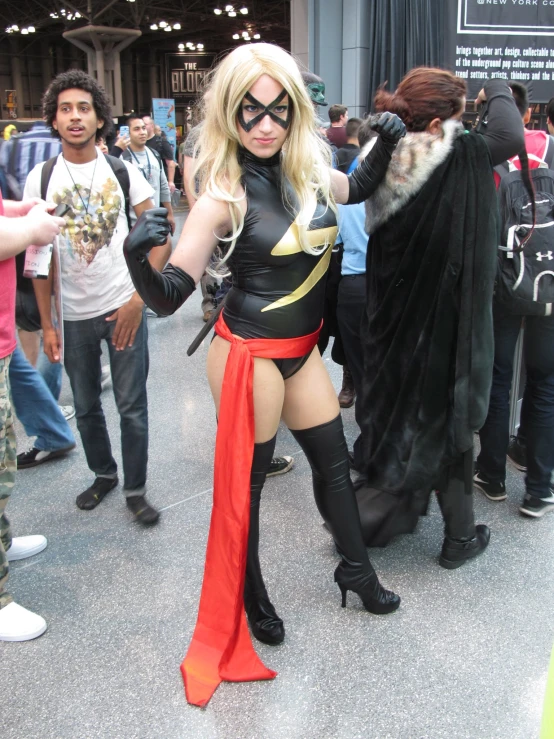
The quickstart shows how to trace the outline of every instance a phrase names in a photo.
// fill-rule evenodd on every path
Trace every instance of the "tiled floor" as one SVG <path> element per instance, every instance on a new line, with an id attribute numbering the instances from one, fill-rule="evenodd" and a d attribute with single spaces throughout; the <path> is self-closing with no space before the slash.
<path id="1" fill-rule="evenodd" d="M 442 538 L 441 518 L 436 505 L 414 535 L 404 537 L 383 550 L 371 550 L 372 559 L 384 583 L 403 595 L 401 610 L 390 616 L 370 616 L 352 594 L 346 611 L 340 608 L 340 594 L 331 578 L 337 559 L 312 500 L 310 468 L 286 429 L 279 432 L 277 451 L 295 455 L 296 465 L 292 473 L 267 481 L 262 504 L 262 561 L 271 595 L 287 626 L 287 639 L 281 647 L 256 646 L 265 663 L 280 673 L 273 682 L 222 685 L 205 711 L 186 704 L 179 668 L 194 628 L 209 517 L 215 419 L 204 371 L 207 341 L 191 359 L 185 349 L 202 325 L 199 290 L 177 315 L 149 321 L 151 362 L 149 385 L 151 435 L 148 490 L 151 500 L 164 511 L 159 525 L 147 531 L 131 521 L 118 488 L 92 513 L 78 510 L 73 500 L 92 480 L 80 444 L 69 457 L 21 472 L 8 511 L 17 534 L 42 533 L 48 536 L 48 549 L 32 559 L 11 564 L 10 588 L 17 601 L 43 615 L 50 625 L 45 635 L 29 643 L 0 643 L 3 684 L 0 728 L 1 739 L 236 739 L 531 739 L 538 736 L 549 655 L 554 639 L 553 610 L 554 516 L 535 521 L 518 516 L 517 506 L 523 493 L 522 476 L 510 467 L 507 502 L 494 504 L 476 493 L 477 519 L 491 524 L 491 547 L 481 558 L 451 573 L 436 565 Z M 118 451 L 118 419 L 110 390 L 102 396 L 114 447 Z M 352 408 L 343 414 L 350 443 L 356 435 Z M 337 390 L 340 385 L 340 369 L 327 361 Z M 60 401 L 72 402 L 66 384 Z"/>

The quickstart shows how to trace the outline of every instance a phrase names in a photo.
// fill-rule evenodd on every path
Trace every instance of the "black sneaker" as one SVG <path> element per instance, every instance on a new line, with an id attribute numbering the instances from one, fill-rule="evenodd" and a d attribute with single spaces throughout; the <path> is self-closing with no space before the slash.
<path id="1" fill-rule="evenodd" d="M 507 453 L 507 457 L 519 471 L 527 472 L 526 449 L 525 445 L 520 443 L 517 437 L 513 436 L 510 440 Z"/>
<path id="2" fill-rule="evenodd" d="M 530 494 L 526 493 L 524 497 L 523 502 L 519 509 L 522 514 L 535 518 L 539 518 L 549 511 L 554 511 L 554 495 L 551 489 L 549 498 L 540 498 Z"/>
<path id="3" fill-rule="evenodd" d="M 266 476 L 267 477 L 275 476 L 284 474 L 291 470 L 294 464 L 293 458 L 289 456 L 284 456 L 280 457 L 274 457 L 270 465 L 269 470 Z"/>
<path id="4" fill-rule="evenodd" d="M 64 456 L 75 448 L 75 444 L 73 444 L 66 448 L 48 451 L 44 450 L 40 450 L 34 447 L 28 451 L 17 455 L 17 469 L 23 469 L 33 467 L 54 459 Z"/>
<path id="5" fill-rule="evenodd" d="M 482 473 L 477 468 L 473 480 L 474 487 L 481 491 L 489 500 L 498 502 L 507 499 L 506 491 L 504 483 L 496 483 L 488 481 Z"/>

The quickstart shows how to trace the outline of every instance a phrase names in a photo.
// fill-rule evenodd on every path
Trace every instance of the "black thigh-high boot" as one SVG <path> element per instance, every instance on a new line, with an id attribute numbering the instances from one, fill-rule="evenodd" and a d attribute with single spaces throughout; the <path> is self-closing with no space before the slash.
<path id="1" fill-rule="evenodd" d="M 259 517 L 261 493 L 270 464 L 273 457 L 276 441 L 276 436 L 269 441 L 254 445 L 254 451 L 251 475 L 251 493 L 250 518 L 244 596 L 245 608 L 253 635 L 262 642 L 273 645 L 281 643 L 284 639 L 285 633 L 283 622 L 278 616 L 269 599 L 262 575 L 261 570 L 258 551 L 259 545 Z"/>
<path id="2" fill-rule="evenodd" d="M 448 569 L 454 569 L 461 566 L 468 560 L 480 554 L 487 547 L 490 537 L 490 531 L 486 525 L 475 525 L 473 505 L 473 448 L 460 455 L 459 459 L 444 470 L 437 486 L 437 497 L 445 525 L 445 536 L 439 561 L 440 565 Z"/>
<path id="3" fill-rule="evenodd" d="M 314 495 L 318 509 L 334 539 L 342 560 L 335 572 L 335 578 L 343 597 L 342 605 L 345 606 L 347 590 L 351 590 L 359 595 L 366 609 L 375 614 L 389 613 L 397 609 L 401 599 L 395 594 L 382 588 L 375 572 L 370 563 L 363 540 L 359 513 L 349 471 L 348 451 L 344 436 L 341 415 L 329 422 L 309 429 L 291 431 L 305 453 L 312 469 Z"/>

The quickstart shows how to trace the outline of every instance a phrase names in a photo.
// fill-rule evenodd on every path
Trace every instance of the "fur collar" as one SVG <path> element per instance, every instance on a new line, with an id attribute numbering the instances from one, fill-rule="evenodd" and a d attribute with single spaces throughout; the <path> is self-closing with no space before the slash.
<path id="1" fill-rule="evenodd" d="M 430 134 L 425 132 L 409 133 L 399 142 L 393 154 L 385 177 L 373 195 L 365 202 L 366 214 L 366 230 L 369 235 L 393 216 L 414 196 L 419 192 L 436 168 L 443 163 L 451 151 L 455 140 L 464 130 L 461 122 L 450 119 L 444 122 L 442 134 Z M 369 152 L 377 139 L 368 141 L 360 156 L 364 158 Z"/>

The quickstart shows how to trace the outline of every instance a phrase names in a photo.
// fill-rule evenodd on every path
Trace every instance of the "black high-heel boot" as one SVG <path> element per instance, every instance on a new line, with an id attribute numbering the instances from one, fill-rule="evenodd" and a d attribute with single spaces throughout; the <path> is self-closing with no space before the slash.
<path id="1" fill-rule="evenodd" d="M 359 595 L 366 610 L 376 614 L 390 613 L 400 606 L 400 596 L 383 588 L 369 560 L 363 540 L 357 503 L 349 472 L 348 450 L 344 436 L 341 415 L 329 422 L 309 429 L 291 431 L 305 453 L 312 469 L 314 496 L 319 511 L 333 537 L 342 560 L 335 572 L 335 579 L 341 591 L 343 605 L 345 605 L 347 591 L 351 590 Z"/>
<path id="2" fill-rule="evenodd" d="M 245 609 L 252 633 L 259 641 L 271 645 L 276 645 L 283 642 L 285 635 L 284 623 L 279 617 L 269 599 L 261 571 L 258 553 L 259 543 L 259 516 L 261 492 L 269 466 L 273 457 L 275 447 L 276 437 L 266 442 L 254 445 L 254 452 L 251 475 L 251 494 L 250 517 L 244 596 Z"/>
<path id="3" fill-rule="evenodd" d="M 487 526 L 481 524 L 476 526 L 474 521 L 473 500 L 473 449 L 462 454 L 459 460 L 445 469 L 438 484 L 437 497 L 445 525 L 445 536 L 438 564 L 447 569 L 455 569 L 463 565 L 466 561 L 479 555 L 487 548 L 490 538 L 490 532 Z"/>

